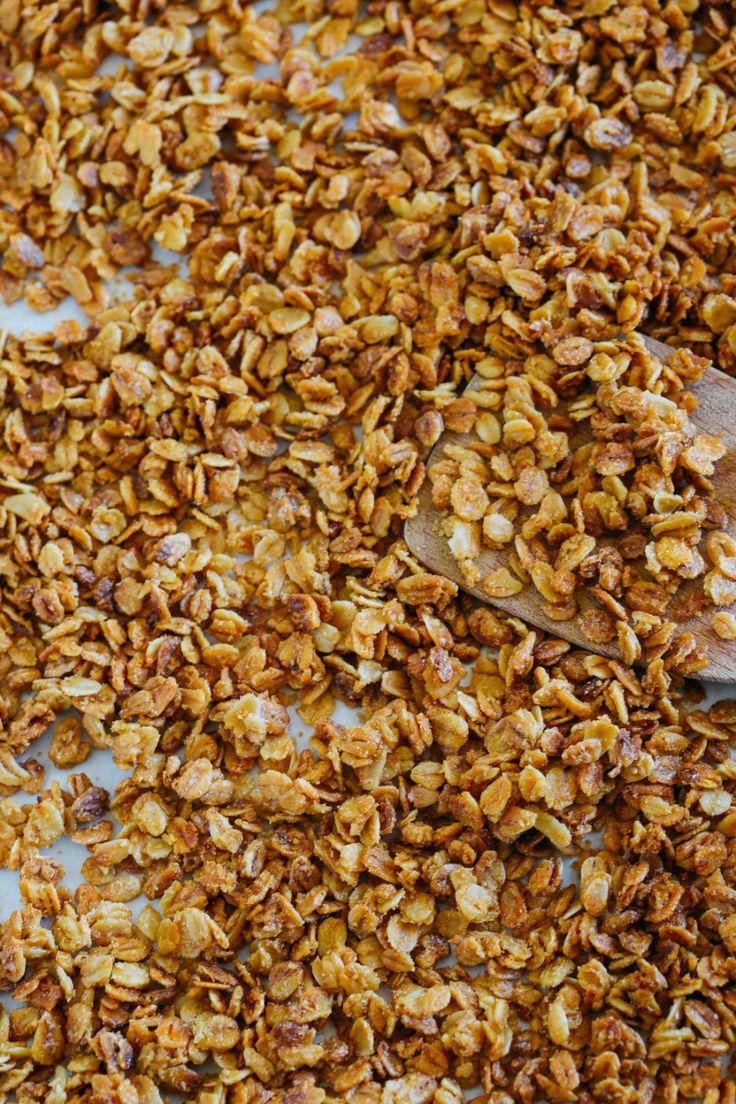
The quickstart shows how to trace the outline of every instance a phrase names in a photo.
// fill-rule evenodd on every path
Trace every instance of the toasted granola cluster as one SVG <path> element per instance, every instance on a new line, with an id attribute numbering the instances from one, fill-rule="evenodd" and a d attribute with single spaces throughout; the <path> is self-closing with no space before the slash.
<path id="1" fill-rule="evenodd" d="M 475 602 L 413 560 L 401 535 L 425 476 L 425 459 L 444 429 L 484 433 L 494 480 L 541 510 L 570 451 L 568 425 L 539 422 L 557 400 L 611 398 L 595 417 L 597 463 L 616 470 L 629 446 L 652 482 L 638 488 L 663 586 L 696 560 L 693 528 L 708 530 L 715 586 L 730 593 L 734 559 L 702 469 L 719 447 L 710 441 L 659 455 L 644 428 L 711 358 L 730 371 L 736 350 L 736 277 L 730 272 L 736 177 L 736 22 L 732 4 L 691 0 L 572 0 L 554 5 L 496 0 L 277 2 L 259 10 L 238 1 L 0 0 L 0 293 L 43 311 L 74 295 L 91 323 L 62 322 L 44 336 L 5 336 L 0 366 L 0 861 L 17 874 L 23 903 L 0 927 L 0 988 L 16 1002 L 0 1011 L 0 1098 L 30 1104 L 402 1104 L 610 1104 L 736 1104 L 732 1059 L 736 1011 L 736 702 L 698 709 L 698 692 L 670 674 L 669 638 L 647 671 L 581 651 Z M 615 337 L 636 328 L 690 347 L 667 375 Z M 613 601 L 639 585 L 627 565 L 600 560 L 590 578 Z M 471 489 L 485 533 L 502 544 L 514 518 Z M 622 472 L 598 470 L 586 492 L 614 516 Z M 64 836 L 86 856 L 76 888 L 48 850 Z M 125 773 L 112 794 L 86 775 L 94 751 Z M 66 781 L 50 781 L 33 743 L 53 728 L 49 756 Z M 693 515 L 676 548 L 655 527 L 680 513 Z M 105 288 L 118 272 L 133 282 L 129 300 L 116 303 Z M 352 705 L 360 723 L 337 724 L 335 703 Z M 462 390 L 477 368 L 490 385 L 474 396 Z M 702 478 L 685 494 L 674 466 Z M 735 633 L 727 604 L 718 624 Z"/>
<path id="2" fill-rule="evenodd" d="M 736 541 L 722 528 L 731 520 L 710 479 L 727 446 L 721 437 L 699 432 L 687 412 L 693 396 L 684 387 L 699 377 L 707 363 L 683 349 L 665 365 L 635 337 L 594 343 L 583 337 L 565 337 L 550 352 L 518 360 L 488 356 L 479 361 L 471 394 L 478 410 L 470 435 L 445 441 L 428 468 L 432 504 L 439 509 L 449 548 L 469 589 L 478 586 L 492 599 L 513 597 L 532 583 L 543 613 L 553 621 L 573 621 L 593 646 L 616 641 L 626 663 L 647 662 L 649 685 L 668 686 L 671 671 L 692 674 L 707 665 L 708 643 L 677 624 L 710 607 L 712 627 L 718 636 L 731 639 L 733 614 L 725 608 L 736 602 Z M 589 604 L 581 611 L 578 600 L 582 594 Z"/>

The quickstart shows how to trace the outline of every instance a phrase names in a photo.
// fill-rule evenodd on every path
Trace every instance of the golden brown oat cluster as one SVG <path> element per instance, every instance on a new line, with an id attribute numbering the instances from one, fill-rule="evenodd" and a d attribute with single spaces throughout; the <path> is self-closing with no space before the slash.
<path id="1" fill-rule="evenodd" d="M 493 0 L 275 2 L 260 13 L 237 0 L 170 3 L 0 0 L 0 291 L 47 309 L 73 294 L 92 324 L 63 323 L 45 337 L 6 338 L 0 365 L 0 721 L 0 859 L 18 875 L 24 905 L 0 930 L 0 987 L 18 1002 L 0 1015 L 0 1098 L 33 1104 L 222 1104 L 461 1104 L 465 1094 L 485 1104 L 735 1104 L 736 912 L 735 702 L 700 711 L 660 663 L 640 675 L 477 605 L 412 560 L 400 535 L 425 474 L 424 459 L 444 428 L 500 432 L 497 465 L 513 464 L 550 397 L 574 403 L 621 364 L 614 335 L 640 328 L 732 369 L 736 344 L 732 227 L 736 206 L 736 11 L 726 2 L 581 0 L 549 5 Z M 655 448 L 626 470 L 615 432 L 594 492 L 614 512 L 618 485 L 647 465 L 665 518 L 693 507 L 698 529 L 719 530 L 716 506 L 673 505 Z M 461 394 L 476 366 L 512 363 L 518 418 Z M 657 389 L 636 360 L 621 373 L 633 403 L 615 415 L 636 421 Z M 74 891 L 47 849 L 64 835 L 89 853 Z M 92 749 L 102 749 L 126 775 L 112 795 L 83 773 Z M 535 498 L 550 474 L 535 462 L 512 472 L 521 497 Z M 49 754 L 67 781 L 50 784 L 32 745 L 56 723 Z M 133 301 L 115 306 L 103 287 L 119 271 L 134 280 Z M 722 543 L 710 550 L 722 589 L 732 589 L 732 552 Z M 653 555 L 668 573 L 688 564 L 657 532 Z M 543 452 L 569 456 L 565 426 L 548 425 Z M 354 728 L 333 721 L 337 699 L 363 711 Z M 315 732 L 300 752 L 288 704 Z M 154 245 L 181 255 L 182 273 L 156 259 Z M 508 533 L 502 508 L 489 523 L 494 541 Z M 683 357 L 685 386 L 702 363 Z M 715 615 L 733 632 L 728 606 Z"/>
<path id="2" fill-rule="evenodd" d="M 579 336 L 564 337 L 545 355 L 528 356 L 524 361 L 488 356 L 477 362 L 472 397 L 477 409 L 471 435 L 443 443 L 441 458 L 433 458 L 428 469 L 433 506 L 438 506 L 448 544 L 469 589 L 479 585 L 491 599 L 514 597 L 532 583 L 543 613 L 556 622 L 573 621 L 593 646 L 616 641 L 625 663 L 647 662 L 649 688 L 667 689 L 672 671 L 693 674 L 708 663 L 708 647 L 689 630 L 679 631 L 677 623 L 710 608 L 712 629 L 722 638 L 734 639 L 734 615 L 725 608 L 736 602 L 736 541 L 720 527 L 730 519 L 711 482 L 715 463 L 726 454 L 726 443 L 718 437 L 698 432 L 687 411 L 694 397 L 684 388 L 699 377 L 708 363 L 685 350 L 675 352 L 667 365 L 649 352 L 638 334 L 629 338 L 594 342 Z M 507 554 L 507 562 L 485 573 L 480 556 L 489 549 Z M 581 591 L 593 602 L 581 612 L 577 601 Z"/>

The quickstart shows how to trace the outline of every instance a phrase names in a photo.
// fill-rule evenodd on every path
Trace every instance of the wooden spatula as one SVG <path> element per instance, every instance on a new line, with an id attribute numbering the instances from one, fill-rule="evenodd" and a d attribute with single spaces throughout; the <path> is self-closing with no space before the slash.
<path id="1" fill-rule="evenodd" d="M 588 639 L 574 618 L 568 621 L 552 620 L 543 610 L 543 598 L 531 583 L 513 597 L 492 599 L 478 586 L 468 587 L 442 530 L 445 513 L 433 504 L 431 483 L 427 478 L 419 494 L 417 514 L 405 523 L 405 538 L 412 553 L 433 572 L 449 578 L 462 588 L 485 602 L 586 650 L 621 660 L 621 654 L 616 643 L 596 644 Z M 714 479 L 717 498 L 729 515 L 729 535 L 736 535 L 736 381 L 713 367 L 709 368 L 700 380 L 689 386 L 699 401 L 692 419 L 700 432 L 721 436 L 728 451 L 717 464 Z M 708 602 L 700 613 L 678 623 L 678 629 L 690 631 L 709 648 L 709 665 L 697 672 L 697 677 L 709 681 L 736 681 L 736 642 L 723 640 L 715 634 L 710 625 L 715 608 Z M 513 542 L 499 550 L 484 548 L 478 560 L 481 578 L 500 566 L 507 566 L 514 547 Z M 427 460 L 427 468 L 442 458 L 448 445 L 470 446 L 479 440 L 472 434 L 444 432 Z M 675 350 L 659 341 L 642 335 L 642 340 L 651 354 L 667 365 Z M 576 593 L 580 611 L 594 603 L 582 587 Z M 686 584 L 678 592 L 678 597 L 686 593 L 686 588 L 702 588 L 702 578 Z M 481 382 L 476 375 L 466 390 L 467 395 L 479 387 Z"/>

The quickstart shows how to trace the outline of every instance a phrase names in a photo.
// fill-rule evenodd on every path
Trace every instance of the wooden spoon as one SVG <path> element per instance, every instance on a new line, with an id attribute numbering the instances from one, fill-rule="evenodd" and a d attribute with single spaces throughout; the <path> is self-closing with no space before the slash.
<path id="1" fill-rule="evenodd" d="M 444 576 L 483 601 L 588 651 L 623 660 L 617 643 L 597 644 L 590 641 L 579 626 L 576 617 L 568 621 L 553 620 L 543 612 L 543 598 L 531 583 L 513 597 L 492 599 L 478 586 L 469 587 L 442 531 L 445 512 L 433 505 L 431 483 L 426 479 L 418 497 L 418 513 L 405 524 L 405 539 L 412 553 L 433 572 Z M 700 432 L 722 436 L 728 452 L 717 464 L 714 478 L 715 496 L 728 513 L 730 535 L 736 534 L 736 380 L 711 367 L 689 388 L 697 397 L 699 403 L 692 418 Z M 736 681 L 736 642 L 720 639 L 709 625 L 716 608 L 707 601 L 701 613 L 679 623 L 680 629 L 689 631 L 708 647 L 709 663 L 694 676 L 709 681 Z M 447 445 L 469 446 L 479 441 L 475 434 L 444 432 L 426 461 L 428 468 L 442 458 Z M 510 554 L 514 547 L 512 542 L 500 551 L 484 547 L 477 561 L 481 578 L 500 566 L 508 567 Z M 659 341 L 640 334 L 648 352 L 667 365 L 675 350 Z M 582 587 L 576 591 L 580 612 L 594 603 Z M 678 597 L 689 589 L 702 587 L 702 578 L 684 584 L 678 593 Z M 476 375 L 466 390 L 467 394 L 480 387 L 482 381 Z"/>

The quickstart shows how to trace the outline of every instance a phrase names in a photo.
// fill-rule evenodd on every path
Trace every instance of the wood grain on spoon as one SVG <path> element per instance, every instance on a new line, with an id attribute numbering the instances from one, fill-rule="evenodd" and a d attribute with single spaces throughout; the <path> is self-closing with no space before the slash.
<path id="1" fill-rule="evenodd" d="M 446 514 L 432 503 L 432 484 L 426 479 L 418 497 L 418 513 L 405 524 L 405 538 L 412 553 L 431 570 L 450 579 L 463 589 L 487 603 L 586 650 L 621 660 L 620 650 L 615 643 L 593 644 L 577 624 L 577 618 L 567 621 L 552 620 L 543 610 L 543 598 L 531 583 L 515 596 L 490 600 L 480 586 L 467 586 L 461 569 L 451 552 L 441 526 Z M 700 380 L 688 385 L 699 401 L 692 418 L 700 432 L 721 436 L 727 448 L 726 455 L 717 463 L 714 478 L 715 496 L 728 513 L 730 535 L 736 535 L 736 380 L 711 367 Z M 702 611 L 693 617 L 677 622 L 679 628 L 691 632 L 708 647 L 709 663 L 695 677 L 710 681 L 736 681 L 736 643 L 719 638 L 709 626 L 715 608 L 707 601 Z M 484 548 L 477 561 L 482 578 L 499 566 L 508 566 L 513 544 L 500 550 Z M 442 458 L 447 445 L 469 446 L 479 439 L 472 434 L 445 432 L 428 458 L 428 468 Z M 652 355 L 667 364 L 675 349 L 660 342 L 642 335 L 642 340 Z M 582 586 L 576 593 L 581 611 L 594 603 Z M 678 598 L 689 590 L 703 588 L 701 578 L 684 585 L 678 593 Z M 482 381 L 476 376 L 467 387 L 466 394 L 481 386 Z M 615 545 L 615 538 L 605 542 Z"/>

